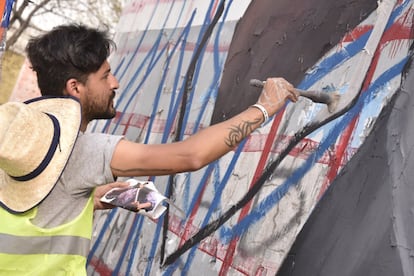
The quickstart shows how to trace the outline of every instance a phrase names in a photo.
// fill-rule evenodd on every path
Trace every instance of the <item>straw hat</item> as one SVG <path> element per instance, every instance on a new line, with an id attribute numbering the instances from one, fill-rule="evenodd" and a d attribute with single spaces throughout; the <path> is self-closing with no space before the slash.
<path id="1" fill-rule="evenodd" d="M 24 212 L 32 208 L 42 201 L 54 187 L 64 168 L 71 153 L 79 131 L 81 119 L 80 103 L 74 98 L 68 97 L 51 98 L 41 97 L 23 103 L 15 102 L 10 102 L 0 105 L 0 205 L 11 212 L 17 213 Z"/>

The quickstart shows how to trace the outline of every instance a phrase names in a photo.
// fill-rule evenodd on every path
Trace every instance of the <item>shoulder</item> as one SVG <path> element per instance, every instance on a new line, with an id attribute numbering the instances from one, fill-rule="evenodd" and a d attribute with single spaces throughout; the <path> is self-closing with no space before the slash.
<path id="1" fill-rule="evenodd" d="M 100 144 L 115 144 L 119 142 L 120 140 L 124 138 L 123 136 L 119 135 L 114 135 L 103 133 L 80 133 L 78 137 L 77 145 L 78 143 L 81 144 L 89 145 L 91 144 L 97 146 Z"/>

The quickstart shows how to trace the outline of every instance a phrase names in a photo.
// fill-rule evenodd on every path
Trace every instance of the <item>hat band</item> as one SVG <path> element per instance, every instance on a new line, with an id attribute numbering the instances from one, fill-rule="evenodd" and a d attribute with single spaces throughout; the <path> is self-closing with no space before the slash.
<path id="1" fill-rule="evenodd" d="M 53 123 L 54 128 L 54 132 L 52 141 L 48 151 L 43 160 L 35 170 L 34 170 L 30 173 L 23 176 L 9 176 L 12 178 L 17 181 L 27 181 L 32 179 L 36 177 L 44 171 L 44 170 L 48 165 L 53 157 L 60 140 L 60 126 L 58 121 L 55 116 L 51 115 L 52 114 L 44 113 L 49 116 Z"/>

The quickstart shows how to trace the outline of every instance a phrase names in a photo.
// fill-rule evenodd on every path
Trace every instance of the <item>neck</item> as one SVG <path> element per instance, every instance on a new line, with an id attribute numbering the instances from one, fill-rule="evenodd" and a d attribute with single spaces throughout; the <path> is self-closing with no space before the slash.
<path id="1" fill-rule="evenodd" d="M 89 123 L 89 121 L 82 120 L 81 124 L 80 129 L 81 132 L 85 132 Z"/>

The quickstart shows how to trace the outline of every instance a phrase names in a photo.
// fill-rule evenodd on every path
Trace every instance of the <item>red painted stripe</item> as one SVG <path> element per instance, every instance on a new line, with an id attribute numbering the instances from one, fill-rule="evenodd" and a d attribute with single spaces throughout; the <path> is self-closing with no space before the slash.
<path id="1" fill-rule="evenodd" d="M 89 265 L 94 268 L 95 272 L 96 272 L 101 276 L 111 276 L 113 272 L 113 270 L 108 267 L 103 261 L 94 256 L 90 259 Z"/>
<path id="2" fill-rule="evenodd" d="M 1 20 L 2 22 L 4 18 L 3 17 L 5 9 L 6 1 L 7 0 L 0 0 L 0 15 L 2 16 Z M 0 28 L 0 34 L 3 35 L 2 34 L 4 30 L 4 28 Z M 2 38 L 2 37 L 1 35 L 0 38 Z"/>
<path id="3" fill-rule="evenodd" d="M 187 221 L 182 233 L 179 233 L 180 239 L 181 237 L 179 246 L 183 246 L 181 245 L 190 237 L 198 231 L 193 225 L 194 217 L 195 219 L 198 210 L 208 182 L 208 179 L 203 185 L 202 190 L 200 193 L 199 197 L 197 199 L 193 209 L 192 208 L 191 213 Z"/>
<path id="4" fill-rule="evenodd" d="M 335 157 L 332 157 L 329 165 L 329 169 L 321 188 L 319 192 L 318 199 L 323 195 L 327 188 L 336 176 L 340 167 L 342 163 L 342 159 L 344 158 L 344 154 L 347 147 L 354 131 L 356 124 L 358 120 L 359 116 L 353 119 L 344 132 L 340 137 L 340 141 L 334 152 Z"/>
<path id="5" fill-rule="evenodd" d="M 268 157 L 271 151 L 271 149 L 275 140 L 276 134 L 278 129 L 284 113 L 284 109 L 280 111 L 274 119 L 269 134 L 268 134 L 265 146 L 263 150 L 250 186 L 251 187 L 254 185 L 261 175 L 267 163 Z M 225 257 L 222 263 L 221 269 L 219 275 L 223 276 L 227 275 L 228 271 L 230 267 L 233 263 L 235 250 L 238 240 L 239 242 L 239 237 L 235 237 L 237 238 L 232 239 L 226 251 Z M 252 202 L 250 200 L 242 209 L 238 219 L 238 223 L 249 213 L 251 206 Z"/>
<path id="6" fill-rule="evenodd" d="M 124 56 L 132 53 L 130 52 L 135 51 L 138 53 L 142 53 L 146 54 L 154 51 L 154 44 L 143 44 L 137 49 L 131 47 L 137 45 L 130 45 L 126 44 L 121 47 L 112 55 L 117 56 Z M 229 42 L 220 42 L 217 46 L 213 41 L 206 44 L 204 51 L 208 53 L 216 53 L 218 52 L 223 53 L 227 53 L 229 49 Z M 194 52 L 198 48 L 198 44 L 194 42 L 186 42 L 184 49 L 184 51 L 189 52 Z M 159 44 L 156 50 L 159 51 L 165 48 L 170 48 L 179 42 L 172 42 L 170 41 L 163 44 Z"/>
<path id="7" fill-rule="evenodd" d="M 381 55 L 384 48 L 390 41 L 397 41 L 405 39 L 413 39 L 414 35 L 410 29 L 411 23 L 410 21 L 412 17 L 413 9 L 409 9 L 400 19 L 387 30 L 384 33 L 379 43 L 372 61 L 362 88 L 362 91 L 366 91 L 371 83 Z M 352 120 L 352 121 L 342 135 L 338 144 L 335 154 L 335 158 L 331 158 L 329 165 L 329 169 L 318 196 L 320 198 L 337 175 L 341 166 L 347 162 L 344 158 L 347 147 L 351 139 L 359 118 L 358 116 Z"/>
<path id="8" fill-rule="evenodd" d="M 213 19 L 217 10 L 218 2 L 220 1 L 216 0 L 215 1 L 213 5 L 213 7 L 210 14 L 210 19 Z"/>
<path id="9" fill-rule="evenodd" d="M 359 37 L 363 35 L 367 32 L 373 29 L 373 25 L 361 25 L 363 26 L 358 26 L 355 28 L 350 32 L 346 34 L 342 40 L 342 43 L 347 42 L 352 42 L 359 38 Z"/>

